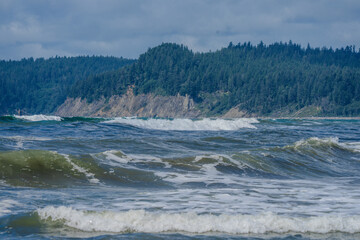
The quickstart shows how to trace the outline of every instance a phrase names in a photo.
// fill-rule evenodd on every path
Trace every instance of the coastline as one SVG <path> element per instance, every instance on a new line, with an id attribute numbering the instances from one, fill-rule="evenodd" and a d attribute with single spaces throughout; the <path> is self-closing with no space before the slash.
<path id="1" fill-rule="evenodd" d="M 194 120 L 207 119 L 222 119 L 227 120 L 246 119 L 269 120 L 360 120 L 360 117 L 335 116 L 328 116 L 330 117 L 325 116 L 317 117 L 311 116 L 299 117 L 295 117 L 287 116 L 289 117 L 279 116 L 254 116 L 232 117 L 227 117 L 223 115 L 221 116 L 205 116 L 201 115 L 196 117 L 189 117 L 188 115 L 173 117 L 148 116 L 126 115 L 101 116 L 87 115 L 59 115 L 55 113 L 48 114 L 32 114 L 18 115 L 10 114 L 0 115 L 0 118 L 8 118 L 10 117 L 27 120 L 28 118 L 33 117 L 40 120 L 59 120 L 62 118 L 92 118 L 99 119 L 103 118 L 107 119 L 122 118 L 137 118 L 160 119 L 190 119 Z"/>
<path id="2" fill-rule="evenodd" d="M 274 116 L 276 117 L 256 117 L 256 118 L 261 120 L 276 119 L 280 119 L 299 120 L 360 120 L 360 117 L 346 117 L 342 116 L 332 117 L 315 117 L 311 116 L 307 117 L 278 117 Z"/>

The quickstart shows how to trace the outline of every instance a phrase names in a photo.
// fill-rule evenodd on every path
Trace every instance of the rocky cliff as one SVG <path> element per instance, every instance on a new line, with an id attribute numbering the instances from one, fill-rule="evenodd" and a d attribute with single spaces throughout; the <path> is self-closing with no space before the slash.
<path id="1" fill-rule="evenodd" d="M 81 116 L 104 117 L 120 117 L 118 116 L 126 117 L 130 116 L 147 117 L 181 118 L 195 118 L 201 116 L 201 112 L 195 108 L 195 102 L 188 96 L 156 96 L 149 94 L 134 95 L 132 91 L 128 91 L 127 93 L 121 96 L 115 95 L 108 99 L 103 98 L 89 103 L 86 99 L 76 98 L 69 98 L 56 110 L 55 114 L 59 116 Z"/>

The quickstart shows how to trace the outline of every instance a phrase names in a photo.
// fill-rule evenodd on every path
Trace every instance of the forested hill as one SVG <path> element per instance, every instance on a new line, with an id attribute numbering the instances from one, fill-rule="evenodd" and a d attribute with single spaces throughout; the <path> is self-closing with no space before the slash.
<path id="1" fill-rule="evenodd" d="M 0 61 L 0 114 L 14 114 L 20 109 L 22 114 L 53 113 L 68 97 L 85 99 L 89 102 L 124 94 L 130 87 L 136 95 L 147 94 L 167 96 L 188 95 L 195 101 L 196 108 L 206 115 L 213 116 L 223 114 L 233 107 L 251 115 L 264 116 L 291 116 L 298 112 L 308 116 L 360 116 L 360 54 L 353 46 L 335 50 L 324 48 L 303 48 L 299 45 L 290 42 L 272 44 L 267 46 L 261 43 L 257 45 L 247 43 L 235 45 L 231 43 L 227 47 L 215 52 L 194 53 L 183 45 L 168 43 L 150 49 L 135 61 L 121 58 L 109 57 L 59 57 L 47 59 L 24 59 L 20 61 Z"/>
<path id="2" fill-rule="evenodd" d="M 299 45 L 290 43 L 277 43 L 267 46 L 261 43 L 255 46 L 248 43 L 234 45 L 230 43 L 228 47 L 215 52 L 201 53 L 194 53 L 184 46 L 175 44 L 166 43 L 151 49 L 140 56 L 137 62 L 118 70 L 88 78 L 84 81 L 78 81 L 71 90 L 70 96 L 86 98 L 90 102 L 103 96 L 107 98 L 113 95 L 122 95 L 131 85 L 135 94 L 148 93 L 163 95 L 189 95 L 198 103 L 198 107 L 210 115 L 221 114 L 235 106 L 242 110 L 258 115 L 276 115 L 284 112 L 293 113 L 305 107 L 309 109 L 308 115 L 340 116 L 351 116 L 360 115 L 360 54 L 353 46 L 335 50 L 324 48 L 303 48 Z"/>
<path id="3" fill-rule="evenodd" d="M 75 82 L 83 80 L 92 75 L 114 70 L 128 64 L 135 62 L 129 59 L 110 57 L 56 57 L 45 60 L 41 58 L 35 60 L 31 58 L 18 61 L 0 61 L 0 114 L 12 114 L 20 110 L 22 114 L 49 113 L 53 111 L 66 100 L 70 88 Z"/>

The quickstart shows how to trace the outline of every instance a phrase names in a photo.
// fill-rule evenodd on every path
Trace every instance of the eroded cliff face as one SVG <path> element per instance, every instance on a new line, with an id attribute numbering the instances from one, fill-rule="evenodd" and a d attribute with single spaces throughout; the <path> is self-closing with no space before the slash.
<path id="1" fill-rule="evenodd" d="M 132 116 L 143 117 L 153 117 L 176 118 L 195 118 L 201 116 L 201 112 L 195 108 L 195 102 L 188 96 L 156 96 L 149 94 L 134 95 L 131 90 L 127 92 L 127 93 L 121 96 L 116 95 L 107 100 L 104 98 L 89 103 L 86 99 L 76 98 L 77 99 L 69 98 L 59 107 L 55 113 L 57 115 L 66 117 L 70 116 L 113 117 L 128 117 Z"/>

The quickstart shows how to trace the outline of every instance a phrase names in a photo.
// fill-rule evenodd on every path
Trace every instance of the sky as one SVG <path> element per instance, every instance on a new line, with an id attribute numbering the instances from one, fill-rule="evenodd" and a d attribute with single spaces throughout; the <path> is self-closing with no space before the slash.
<path id="1" fill-rule="evenodd" d="M 229 42 L 238 43 L 250 42 L 257 45 L 261 40 L 266 44 L 292 41 L 305 47 L 308 43 L 313 47 L 330 47 L 337 48 L 355 45 L 357 50 L 360 46 L 360 0 L 354 0 L 0 0 L 0 59 L 11 59 L 15 60 L 31 57 L 37 58 L 42 57 L 90 55 L 97 55 L 136 58 L 150 47 L 154 47 L 164 42 L 172 42 L 186 45 L 194 51 L 204 52 L 217 50 L 228 46 Z"/>

